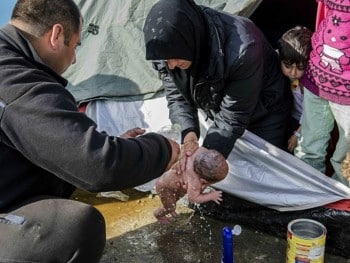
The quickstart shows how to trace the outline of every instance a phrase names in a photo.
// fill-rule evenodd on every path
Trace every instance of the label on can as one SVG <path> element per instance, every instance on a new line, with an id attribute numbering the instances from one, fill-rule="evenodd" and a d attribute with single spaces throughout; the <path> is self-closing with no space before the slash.
<path id="1" fill-rule="evenodd" d="M 325 246 L 326 240 L 326 228 L 320 223 L 316 221 L 308 219 L 298 219 L 291 221 L 288 225 L 287 238 L 287 242 L 286 263 L 323 263 L 324 261 Z"/>

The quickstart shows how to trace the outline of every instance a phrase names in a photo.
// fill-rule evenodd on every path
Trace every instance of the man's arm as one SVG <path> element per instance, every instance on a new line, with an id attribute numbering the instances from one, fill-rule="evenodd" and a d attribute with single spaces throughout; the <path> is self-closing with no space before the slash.
<path id="1" fill-rule="evenodd" d="M 108 191 L 124 189 L 142 184 L 160 176 L 173 161 L 178 150 L 177 145 L 172 143 L 166 138 L 160 135 L 153 133 L 146 134 L 135 138 L 125 139 L 108 135 L 97 131 L 95 123 L 83 113 L 78 112 L 75 101 L 71 94 L 60 85 L 44 76 L 48 82 L 40 82 L 15 101 L 8 105 L 2 117 L 2 129 L 10 146 L 16 148 L 26 158 L 36 165 L 46 170 L 77 187 L 91 191 Z M 39 71 L 37 75 L 44 74 Z"/>

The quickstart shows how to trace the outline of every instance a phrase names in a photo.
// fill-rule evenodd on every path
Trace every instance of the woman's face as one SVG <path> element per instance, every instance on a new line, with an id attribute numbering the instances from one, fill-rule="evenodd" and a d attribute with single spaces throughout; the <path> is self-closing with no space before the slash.
<path id="1" fill-rule="evenodd" d="M 168 59 L 167 62 L 169 69 L 171 69 L 172 70 L 176 68 L 174 67 L 177 67 L 181 69 L 187 69 L 192 65 L 192 61 L 185 60 L 179 59 Z"/>

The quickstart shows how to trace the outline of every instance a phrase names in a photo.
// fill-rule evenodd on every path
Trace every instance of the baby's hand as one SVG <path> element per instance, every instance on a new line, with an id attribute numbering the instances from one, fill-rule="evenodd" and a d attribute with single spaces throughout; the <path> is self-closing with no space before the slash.
<path id="1" fill-rule="evenodd" d="M 215 190 L 211 192 L 212 197 L 212 201 L 217 202 L 215 203 L 220 204 L 221 201 L 223 201 L 222 196 L 222 191 L 219 191 Z"/>

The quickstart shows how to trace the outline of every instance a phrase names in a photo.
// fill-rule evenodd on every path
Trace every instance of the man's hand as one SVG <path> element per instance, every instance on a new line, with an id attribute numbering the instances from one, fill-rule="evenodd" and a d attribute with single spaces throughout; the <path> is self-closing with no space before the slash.
<path id="1" fill-rule="evenodd" d="M 137 127 L 132 129 L 131 129 L 122 134 L 120 137 L 126 139 L 130 138 L 134 138 L 145 133 L 145 129 L 144 129 Z"/>
<path id="2" fill-rule="evenodd" d="M 168 140 L 170 144 L 172 149 L 172 153 L 171 158 L 166 168 L 166 171 L 170 169 L 174 164 L 175 163 L 178 161 L 180 152 L 180 148 L 179 144 L 175 141 L 171 139 L 168 139 Z"/>

